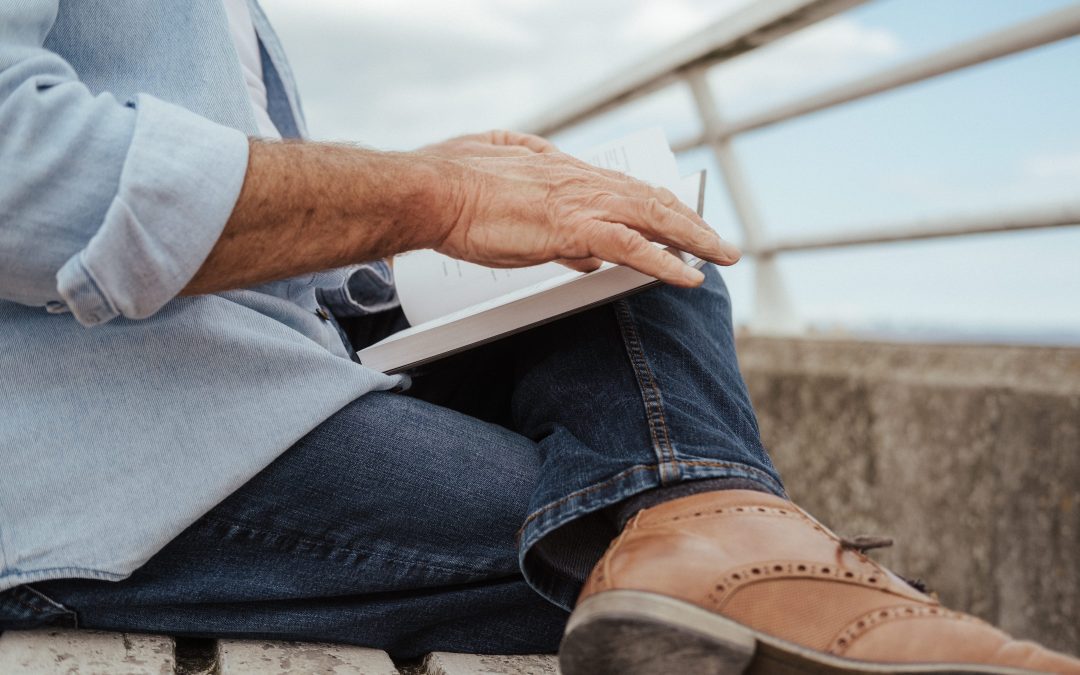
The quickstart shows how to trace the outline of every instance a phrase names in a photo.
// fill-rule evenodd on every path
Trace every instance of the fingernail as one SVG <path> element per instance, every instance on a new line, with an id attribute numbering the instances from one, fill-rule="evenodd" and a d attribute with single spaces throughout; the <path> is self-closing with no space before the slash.
<path id="1" fill-rule="evenodd" d="M 734 261 L 739 259 L 742 254 L 741 250 L 736 246 L 730 243 L 720 239 L 720 245 L 723 253 Z"/>

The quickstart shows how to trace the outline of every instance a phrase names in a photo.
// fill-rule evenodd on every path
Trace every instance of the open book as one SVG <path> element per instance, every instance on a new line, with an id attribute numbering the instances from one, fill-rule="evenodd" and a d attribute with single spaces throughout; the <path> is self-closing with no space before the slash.
<path id="1" fill-rule="evenodd" d="M 580 273 L 555 263 L 512 269 L 495 269 L 460 261 L 429 250 L 402 253 L 394 260 L 394 277 L 401 306 L 411 327 L 357 352 L 362 364 L 389 374 L 441 358 L 638 291 L 660 282 L 631 268 L 607 263 L 594 272 Z M 578 158 L 601 167 L 616 170 L 673 191 L 680 199 L 701 213 L 704 191 L 704 171 L 680 179 L 674 158 L 661 129 L 642 131 L 583 153 Z M 700 268 L 705 262 L 687 253 L 676 252 L 687 263 Z"/>

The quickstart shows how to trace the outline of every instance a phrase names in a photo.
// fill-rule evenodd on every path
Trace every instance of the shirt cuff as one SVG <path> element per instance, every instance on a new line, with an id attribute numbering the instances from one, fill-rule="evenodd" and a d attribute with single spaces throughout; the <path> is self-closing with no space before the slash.
<path id="1" fill-rule="evenodd" d="M 122 170 L 118 190 L 98 231 L 81 251 L 70 257 L 57 273 L 58 290 L 66 306 L 83 325 L 94 326 L 120 315 L 134 319 L 149 317 L 177 295 L 193 277 L 217 241 L 235 205 L 246 174 L 249 148 L 245 133 L 213 122 L 188 110 L 147 95 L 140 95 L 132 105 L 138 112 L 133 135 Z"/>
<path id="2" fill-rule="evenodd" d="M 339 317 L 355 317 L 388 310 L 399 306 L 391 268 L 383 259 L 371 262 L 350 266 L 327 272 L 325 282 L 319 283 L 324 301 L 330 311 Z"/>

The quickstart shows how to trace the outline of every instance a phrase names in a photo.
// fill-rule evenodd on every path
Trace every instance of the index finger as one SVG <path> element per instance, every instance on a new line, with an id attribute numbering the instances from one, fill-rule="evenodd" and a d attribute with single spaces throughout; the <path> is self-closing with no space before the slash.
<path id="1" fill-rule="evenodd" d="M 621 172 L 581 162 L 595 172 L 602 175 L 611 181 L 604 187 L 613 193 L 645 200 L 655 198 L 664 206 L 672 209 L 689 219 L 699 227 L 715 232 L 696 211 L 684 203 L 669 189 L 662 187 L 657 187 Z"/>
<path id="2" fill-rule="evenodd" d="M 692 222 L 699 227 L 707 230 L 711 233 L 717 234 L 695 210 L 691 208 L 679 199 L 670 189 L 663 187 L 656 187 L 628 176 L 624 176 L 624 186 L 626 196 L 648 201 L 655 200 L 662 206 L 675 211 Z"/>
<path id="3" fill-rule="evenodd" d="M 612 196 L 598 203 L 604 210 L 603 218 L 622 223 L 640 232 L 649 239 L 719 264 L 730 265 L 738 261 L 742 253 L 736 247 L 722 240 L 712 229 L 699 227 L 680 211 L 662 205 L 655 196 L 644 200 Z"/>

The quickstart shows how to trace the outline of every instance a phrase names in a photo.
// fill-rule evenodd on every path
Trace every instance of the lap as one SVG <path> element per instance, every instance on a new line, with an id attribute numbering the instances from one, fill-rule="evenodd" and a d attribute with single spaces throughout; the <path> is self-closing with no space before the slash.
<path id="1" fill-rule="evenodd" d="M 515 539 L 537 479 L 539 460 L 535 444 L 505 428 L 423 400 L 398 394 L 375 392 L 351 403 L 287 450 L 276 461 L 185 531 L 124 582 L 66 580 L 34 584 L 39 591 L 78 614 L 80 625 L 109 629 L 156 630 L 180 634 L 251 635 L 350 641 L 401 651 L 404 636 L 426 648 L 464 647 L 443 633 L 468 636 L 462 625 L 506 624 L 508 631 L 491 647 L 526 651 L 554 645 L 564 615 L 530 590 L 519 574 Z M 357 623 L 374 620 L 378 628 L 357 632 Z M 524 634 L 512 629 L 516 622 L 530 625 Z M 344 620 L 352 632 L 338 635 Z"/>
<path id="2" fill-rule="evenodd" d="M 514 535 L 526 513 L 528 500 L 536 481 L 540 462 L 533 443 L 510 430 L 431 403 L 398 394 L 374 392 L 348 405 L 291 448 L 263 472 L 207 515 L 204 521 L 258 530 L 356 554 L 371 564 L 381 560 L 395 569 L 382 571 L 365 582 L 365 590 L 387 590 L 402 582 L 412 588 L 418 584 L 456 582 L 516 571 Z"/>

